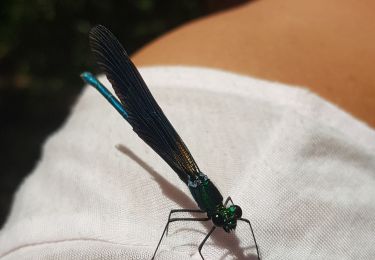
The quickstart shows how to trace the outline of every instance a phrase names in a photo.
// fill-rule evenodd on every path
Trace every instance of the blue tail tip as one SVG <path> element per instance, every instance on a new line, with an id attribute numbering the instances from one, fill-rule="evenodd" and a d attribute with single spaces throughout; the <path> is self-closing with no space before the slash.
<path id="1" fill-rule="evenodd" d="M 93 74 L 89 72 L 86 71 L 86 72 L 81 73 L 80 76 L 82 79 L 92 78 L 93 76 Z"/>
<path id="2" fill-rule="evenodd" d="M 80 74 L 80 76 L 84 82 L 90 85 L 93 85 L 94 86 L 98 84 L 98 80 L 96 78 L 92 73 L 88 72 L 84 72 Z"/>

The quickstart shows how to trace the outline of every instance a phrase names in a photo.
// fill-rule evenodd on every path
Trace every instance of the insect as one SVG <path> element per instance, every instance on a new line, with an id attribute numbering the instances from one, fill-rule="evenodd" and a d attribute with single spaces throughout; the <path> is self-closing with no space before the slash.
<path id="1" fill-rule="evenodd" d="M 199 209 L 175 209 L 170 211 L 168 220 L 154 253 L 152 259 L 154 259 L 165 233 L 168 231 L 168 227 L 171 222 L 182 221 L 213 221 L 213 226 L 198 248 L 200 256 L 204 259 L 201 251 L 204 244 L 217 227 L 222 228 L 227 232 L 235 230 L 238 221 L 246 222 L 250 228 L 256 249 L 258 259 L 260 259 L 257 245 L 253 229 L 249 220 L 242 217 L 242 211 L 240 206 L 234 204 L 229 196 L 223 204 L 223 197 L 219 191 L 206 175 L 202 173 L 186 146 L 155 100 L 135 66 L 118 40 L 108 29 L 101 25 L 97 25 L 89 32 L 90 45 L 100 67 L 104 71 L 114 90 L 119 100 L 114 96 L 88 71 L 80 74 L 84 81 L 98 90 L 132 127 L 134 132 L 168 163 L 178 176 L 188 187 Z M 208 217 L 196 218 L 175 218 L 171 216 L 177 212 L 184 212 L 188 213 L 195 212 L 206 213 Z"/>

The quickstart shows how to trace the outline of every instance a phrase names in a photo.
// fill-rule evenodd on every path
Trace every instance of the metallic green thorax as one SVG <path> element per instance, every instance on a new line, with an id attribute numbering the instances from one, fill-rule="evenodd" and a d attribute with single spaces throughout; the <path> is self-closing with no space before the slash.
<path id="1" fill-rule="evenodd" d="M 230 231 L 235 229 L 237 224 L 237 219 L 241 218 L 242 212 L 241 208 L 236 205 L 232 205 L 226 208 L 223 204 L 223 198 L 221 194 L 213 183 L 209 180 L 207 176 L 201 173 L 193 179 L 189 177 L 188 186 L 192 194 L 200 209 L 207 212 L 207 216 L 212 219 L 213 223 L 218 227 L 222 227 L 226 232 L 230 232 Z"/>
<path id="2" fill-rule="evenodd" d="M 207 176 L 201 173 L 195 179 L 189 178 L 188 186 L 192 194 L 200 209 L 206 212 L 209 218 L 216 212 L 218 207 L 223 204 L 223 198 L 221 194 L 213 183 L 209 180 Z"/>

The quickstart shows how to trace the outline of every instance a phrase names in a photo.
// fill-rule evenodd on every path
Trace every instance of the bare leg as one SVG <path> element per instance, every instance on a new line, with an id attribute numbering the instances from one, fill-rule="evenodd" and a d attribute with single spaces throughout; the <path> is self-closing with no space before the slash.
<path id="1" fill-rule="evenodd" d="M 201 252 L 203 246 L 207 240 L 216 228 L 216 226 L 213 226 L 209 233 L 206 236 L 199 246 L 198 249 L 199 253 L 203 260 L 204 260 L 204 258 Z"/>
<path id="2" fill-rule="evenodd" d="M 170 218 L 171 214 L 175 212 L 203 212 L 200 210 L 185 210 L 181 209 L 179 210 L 171 210 L 168 221 L 165 227 L 160 239 L 153 255 L 152 260 L 154 259 L 158 249 L 165 234 L 168 228 L 169 224 L 169 223 L 177 221 L 207 221 L 211 219 L 207 217 L 203 218 Z"/>
<path id="3" fill-rule="evenodd" d="M 253 238 L 255 245 L 257 253 L 258 260 L 260 260 L 260 257 L 257 243 L 255 237 L 253 229 L 249 220 L 247 219 L 241 218 L 237 219 L 245 222 L 249 224 Z"/>
<path id="4" fill-rule="evenodd" d="M 141 49 L 133 58 L 136 65 L 169 65 L 182 64 L 217 68 L 252 76 L 299 86 L 309 86 L 309 89 L 336 104 L 375 127 L 375 119 L 374 115 L 375 107 L 374 93 L 375 76 L 373 72 L 375 36 L 373 26 L 375 19 L 375 15 L 366 15 L 356 16 L 375 9 L 375 1 L 361 1 L 339 0 L 331 0 L 329 6 L 325 0 L 306 1 L 294 0 L 284 0 L 282 7 L 277 0 L 267 1 L 249 1 L 241 6 L 211 15 L 184 25 L 161 37 Z M 294 28 L 294 41 L 290 41 L 288 37 L 279 38 L 280 24 L 286 25 L 286 28 Z M 277 14 L 270 19 L 259 20 L 259 14 L 268 13 L 277 7 Z M 232 29 L 223 34 L 218 32 L 222 30 L 222 23 Z M 361 59 L 361 66 L 347 66 L 347 64 L 355 64 Z M 355 15 L 355 19 L 348 19 L 348 15 L 341 15 L 342 13 Z M 268 48 L 263 42 L 272 42 L 272 49 Z M 263 40 L 259 41 L 253 41 L 254 35 Z M 361 39 L 366 34 L 366 40 L 357 41 L 353 39 Z M 318 12 L 320 19 L 314 19 Z M 221 55 L 224 48 L 227 55 Z M 351 39 L 347 39 L 347 35 L 352 35 Z M 247 57 L 247 59 L 237 58 L 232 57 Z M 324 23 L 330 21 L 329 27 Z M 295 17 L 288 20 L 284 17 Z M 323 59 L 321 53 L 327 55 Z M 345 60 L 341 57 L 345 52 Z M 294 73 L 297 69 L 301 73 Z M 357 90 L 353 96 L 353 89 Z M 331 67 L 341 68 L 336 70 Z M 303 52 L 307 48 L 309 52 Z M 327 39 L 326 35 L 332 36 Z M 339 30 L 335 28 L 344 28 Z"/>

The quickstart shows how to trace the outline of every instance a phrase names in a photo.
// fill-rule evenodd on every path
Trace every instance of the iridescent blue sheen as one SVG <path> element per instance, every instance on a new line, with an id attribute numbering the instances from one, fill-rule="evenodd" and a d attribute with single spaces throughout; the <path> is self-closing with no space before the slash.
<path id="1" fill-rule="evenodd" d="M 83 72 L 80 76 L 86 83 L 92 86 L 98 90 L 108 101 L 122 116 L 123 118 L 127 120 L 128 118 L 128 114 L 118 99 L 114 96 L 111 93 L 92 73 L 88 72 Z"/>

